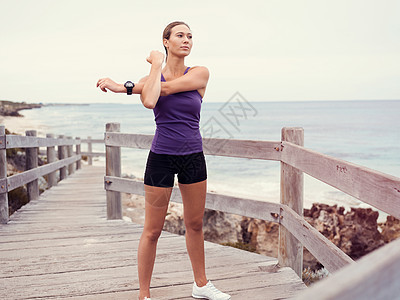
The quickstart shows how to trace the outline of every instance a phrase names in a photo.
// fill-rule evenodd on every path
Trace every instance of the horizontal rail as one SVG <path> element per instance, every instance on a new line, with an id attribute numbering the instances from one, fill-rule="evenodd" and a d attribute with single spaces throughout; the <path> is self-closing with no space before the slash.
<path id="1" fill-rule="evenodd" d="M 275 222 L 278 222 L 278 217 L 281 205 L 276 203 L 267 202 L 241 198 L 213 193 L 207 193 L 206 200 L 206 208 L 233 214 Z M 139 181 L 111 176 L 104 176 L 105 184 L 105 189 L 109 191 L 113 191 L 136 194 L 140 195 L 144 195 L 144 186 L 143 181 Z M 171 201 L 175 202 L 182 203 L 181 196 L 179 188 L 174 187 L 171 197 Z"/>
<path id="2" fill-rule="evenodd" d="M 101 156 L 99 157 L 105 157 L 105 153 L 103 152 L 81 152 L 82 157 L 83 156 L 97 157 Z"/>
<path id="3" fill-rule="evenodd" d="M 205 154 L 220 156 L 225 156 L 242 158 L 257 159 L 277 161 L 280 161 L 280 154 L 279 149 L 281 142 L 277 141 L 254 141 L 250 140 L 218 139 L 203 139 L 203 146 Z"/>
<path id="4" fill-rule="evenodd" d="M 77 145 L 81 145 L 81 140 L 77 139 L 70 139 L 62 138 L 64 139 L 50 138 L 43 138 L 31 136 L 10 135 L 6 135 L 5 149 L 20 148 L 46 147 L 58 146 Z M 0 148 L 4 149 L 4 144 L 0 144 Z"/>
<path id="5" fill-rule="evenodd" d="M 334 272 L 354 261 L 339 248 L 312 226 L 293 210 L 286 205 L 282 205 L 281 214 L 281 220 L 280 224 L 290 231 L 320 262 L 329 272 Z"/>
<path id="6" fill-rule="evenodd" d="M 153 135 L 134 134 L 130 134 L 113 132 L 106 132 L 105 135 L 105 145 L 108 146 L 126 147 L 131 148 L 146 149 L 150 149 L 153 138 Z"/>
<path id="7" fill-rule="evenodd" d="M 11 191 L 16 188 L 33 181 L 42 176 L 46 175 L 59 169 L 62 167 L 69 165 L 81 159 L 81 155 L 76 155 L 51 163 L 50 163 L 37 168 L 33 169 L 11 176 L 7 178 L 7 192 Z"/>
<path id="8" fill-rule="evenodd" d="M 88 142 L 93 143 L 99 143 L 104 144 L 104 139 L 82 139 L 82 141 L 81 139 L 82 143 L 90 143 Z"/>
<path id="9" fill-rule="evenodd" d="M 288 142 L 281 142 L 283 146 L 281 160 L 285 163 L 290 165 L 306 173 L 311 176 L 328 184 L 356 198 L 400 219 L 400 178 L 386 174 L 336 158 L 332 157 L 304 148 Z"/>
<path id="10" fill-rule="evenodd" d="M 203 149 L 205 154 L 212 155 L 235 157 L 279 161 L 280 159 L 280 149 L 281 141 L 260 141 L 244 140 L 222 139 L 207 139 L 203 138 Z M 105 146 L 111 146 L 144 149 L 150 149 L 153 138 L 153 135 L 131 134 L 112 132 L 105 132 Z"/>

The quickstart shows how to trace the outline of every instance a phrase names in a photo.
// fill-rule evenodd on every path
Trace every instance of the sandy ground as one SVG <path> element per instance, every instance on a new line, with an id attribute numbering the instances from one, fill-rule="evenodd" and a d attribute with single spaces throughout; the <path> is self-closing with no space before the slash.
<path id="1" fill-rule="evenodd" d="M 22 135 L 25 135 L 25 131 L 28 130 L 36 130 L 38 136 L 45 136 L 49 131 L 49 127 L 43 124 L 37 123 L 24 117 L 20 117 L 0 116 L 0 124 L 5 126 L 10 132 Z"/>

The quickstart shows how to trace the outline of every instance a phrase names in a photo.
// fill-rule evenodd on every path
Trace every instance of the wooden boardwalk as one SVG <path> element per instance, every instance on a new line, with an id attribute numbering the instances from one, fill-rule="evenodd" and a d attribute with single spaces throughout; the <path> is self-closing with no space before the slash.
<path id="1" fill-rule="evenodd" d="M 33 201 L 14 214 L 7 225 L 0 225 L 0 299 L 137 299 L 138 288 L 136 250 L 143 226 L 119 220 L 115 221 L 106 220 L 106 194 L 103 181 L 104 167 L 86 166 L 52 188 L 44 192 L 37 201 Z M 277 267 L 277 259 L 207 242 L 205 242 L 207 275 L 220 289 L 231 294 L 233 299 L 284 299 L 294 296 L 306 288 L 292 269 Z M 152 299 L 191 299 L 192 274 L 183 236 L 163 232 L 159 242 L 156 262 L 152 282 Z"/>

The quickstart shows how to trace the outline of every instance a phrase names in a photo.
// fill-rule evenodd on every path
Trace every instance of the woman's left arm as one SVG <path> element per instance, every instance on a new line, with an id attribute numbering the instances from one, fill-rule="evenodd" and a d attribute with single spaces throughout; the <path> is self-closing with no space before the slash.
<path id="1" fill-rule="evenodd" d="M 206 88 L 208 82 L 209 76 L 209 72 L 207 68 L 199 66 L 189 69 L 188 73 L 180 77 L 170 81 L 162 82 L 161 89 L 161 95 L 164 96 L 176 93 L 182 92 L 202 89 Z"/>

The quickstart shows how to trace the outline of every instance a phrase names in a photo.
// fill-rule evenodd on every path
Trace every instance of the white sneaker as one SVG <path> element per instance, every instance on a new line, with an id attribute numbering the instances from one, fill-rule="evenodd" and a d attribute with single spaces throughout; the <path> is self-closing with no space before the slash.
<path id="1" fill-rule="evenodd" d="M 198 287 L 196 283 L 194 282 L 193 286 L 192 297 L 195 298 L 201 299 L 216 300 L 227 300 L 231 299 L 230 295 L 229 295 L 218 290 L 211 282 L 210 280 L 206 285 L 202 287 Z"/>
<path id="2" fill-rule="evenodd" d="M 145 297 L 144 300 L 151 300 L 151 298 L 149 298 Z"/>

